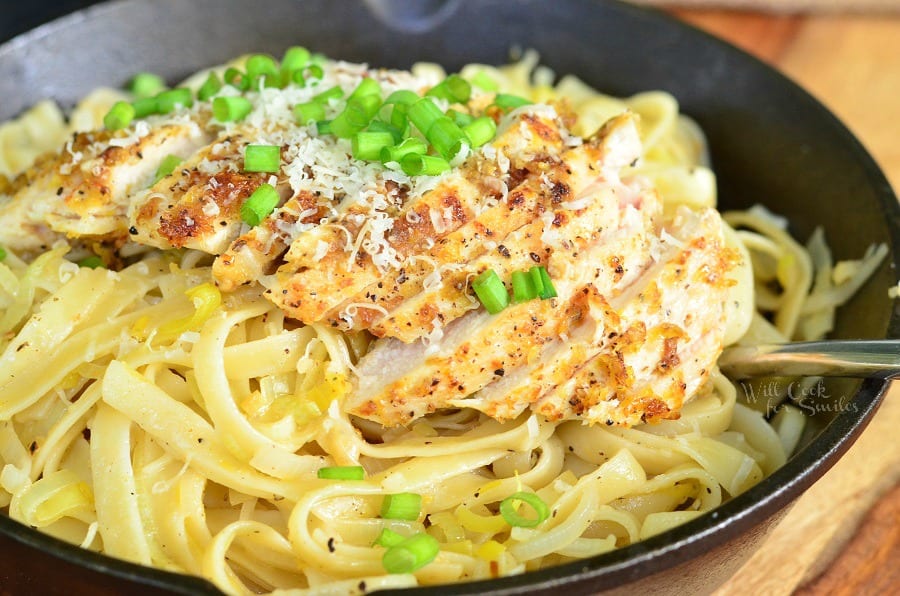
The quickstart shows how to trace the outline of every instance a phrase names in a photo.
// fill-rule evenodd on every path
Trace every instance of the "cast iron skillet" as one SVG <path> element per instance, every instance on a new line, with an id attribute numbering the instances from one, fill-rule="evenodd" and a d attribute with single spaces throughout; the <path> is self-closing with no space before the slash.
<path id="1" fill-rule="evenodd" d="M 156 71 L 174 81 L 198 69 L 248 51 L 279 53 L 290 44 L 302 44 L 333 57 L 391 67 L 407 67 L 415 60 L 436 60 L 452 71 L 469 62 L 505 63 L 513 46 L 538 49 L 543 62 L 560 73 L 574 72 L 597 87 L 622 96 L 647 89 L 665 89 L 679 98 L 683 111 L 696 118 L 708 135 L 723 208 L 747 208 L 758 201 L 787 216 L 797 237 L 806 238 L 817 225 L 823 225 L 837 258 L 857 257 L 873 242 L 886 242 L 891 250 L 890 260 L 840 313 L 834 337 L 900 337 L 900 312 L 886 292 L 895 280 L 890 266 L 900 264 L 900 208 L 884 176 L 854 137 L 816 101 L 785 78 L 736 49 L 658 13 L 623 4 L 591 1 L 486 0 L 464 1 L 368 0 L 364 3 L 320 0 L 192 0 L 126 0 L 87 9 L 46 25 L 0 47 L 0 119 L 9 118 L 42 98 L 53 97 L 68 106 L 97 85 L 121 85 L 135 71 Z M 736 571 L 792 502 L 837 460 L 867 424 L 887 387 L 887 381 L 836 382 L 826 389 L 843 407 L 824 407 L 813 416 L 801 450 L 778 472 L 714 512 L 654 538 L 602 556 L 522 576 L 441 588 L 441 593 L 547 593 L 562 588 L 572 593 L 648 591 L 679 594 L 709 591 Z M 143 592 L 216 593 L 210 583 L 109 559 L 56 541 L 0 516 L 0 583 L 6 593 L 111 593 L 139 589 Z"/>

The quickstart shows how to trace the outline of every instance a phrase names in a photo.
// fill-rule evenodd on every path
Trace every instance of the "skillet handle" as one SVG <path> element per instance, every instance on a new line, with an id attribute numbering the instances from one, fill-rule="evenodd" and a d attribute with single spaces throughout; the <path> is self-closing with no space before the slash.
<path id="1" fill-rule="evenodd" d="M 418 33 L 426 32 L 438 25 L 454 13 L 460 4 L 460 0 L 363 0 L 370 11 L 385 25 L 396 30 Z"/>

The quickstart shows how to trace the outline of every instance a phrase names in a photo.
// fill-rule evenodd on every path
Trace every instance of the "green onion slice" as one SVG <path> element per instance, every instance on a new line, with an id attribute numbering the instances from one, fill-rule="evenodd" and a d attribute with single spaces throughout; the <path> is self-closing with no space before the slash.
<path id="1" fill-rule="evenodd" d="M 349 98 L 344 110 L 333 119 L 331 125 L 331 130 L 334 135 L 340 138 L 351 138 L 366 127 L 380 108 L 382 102 L 379 95 L 369 94 L 361 97 Z"/>
<path id="2" fill-rule="evenodd" d="M 159 76 L 152 73 L 143 72 L 135 75 L 129 85 L 129 89 L 137 99 L 151 97 L 166 89 L 165 81 Z"/>
<path id="3" fill-rule="evenodd" d="M 509 94 L 498 93 L 495 97 L 494 101 L 494 105 L 507 110 L 516 108 L 533 103 L 529 100 L 520 96 Z"/>
<path id="4" fill-rule="evenodd" d="M 332 134 L 331 125 L 331 120 L 321 120 L 316 123 L 317 128 L 317 132 L 319 135 Z"/>
<path id="5" fill-rule="evenodd" d="M 278 203 L 280 198 L 276 189 L 270 184 L 264 183 L 257 188 L 243 204 L 240 211 L 242 220 L 250 226 L 257 226 L 264 219 L 273 212 Z"/>
<path id="6" fill-rule="evenodd" d="M 362 79 L 358 85 L 351 94 L 348 99 L 348 101 L 370 95 L 377 95 L 380 99 L 381 91 L 381 85 L 373 78 L 366 77 Z"/>
<path id="7" fill-rule="evenodd" d="M 433 124 L 440 119 L 447 118 L 444 114 L 434 103 L 430 98 L 422 98 L 408 106 L 407 113 L 409 119 L 416 127 L 420 131 L 426 135 Z"/>
<path id="8" fill-rule="evenodd" d="M 472 287 L 476 294 L 479 300 L 489 313 L 494 314 L 498 313 L 508 306 L 509 302 L 509 297 L 506 288 L 497 273 L 490 268 L 477 276 L 472 283 Z"/>
<path id="9" fill-rule="evenodd" d="M 440 552 L 439 542 L 433 537 L 425 533 L 418 533 L 400 543 L 388 548 L 383 555 L 382 562 L 385 571 L 391 574 L 400 574 L 411 573 L 425 566 L 434 560 Z"/>
<path id="10" fill-rule="evenodd" d="M 81 260 L 77 263 L 79 267 L 82 267 L 94 269 L 101 268 L 105 268 L 103 261 L 99 256 L 93 255 Z"/>
<path id="11" fill-rule="evenodd" d="M 292 72 L 296 70 L 301 69 L 309 63 L 311 55 L 308 49 L 301 46 L 295 46 L 288 48 L 282 58 L 281 63 L 281 68 L 282 72 Z"/>
<path id="12" fill-rule="evenodd" d="M 434 122 L 428 130 L 425 136 L 429 142 L 441 156 L 448 160 L 453 159 L 459 152 L 464 144 L 470 143 L 462 130 L 447 116 L 443 116 Z"/>
<path id="13" fill-rule="evenodd" d="M 402 535 L 387 528 L 383 528 L 381 532 L 373 544 L 386 547 L 391 547 L 403 542 L 407 539 Z"/>
<path id="14" fill-rule="evenodd" d="M 179 156 L 170 154 L 165 157 L 159 165 L 151 185 L 151 187 L 165 177 L 172 174 L 177 166 L 183 161 Z"/>
<path id="15" fill-rule="evenodd" d="M 523 527 L 528 528 L 537 526 L 548 518 L 550 514 L 549 508 L 545 502 L 534 493 L 519 491 L 501 501 L 499 508 L 500 513 L 505 520 L 513 527 Z M 533 511 L 536 517 L 526 517 L 519 514 L 516 509 L 520 503 L 527 504 Z"/>
<path id="16" fill-rule="evenodd" d="M 193 97 L 189 88 L 177 88 L 170 90 L 161 92 L 156 97 L 159 112 L 165 114 L 170 112 L 179 107 L 191 107 L 193 104 Z"/>
<path id="17" fill-rule="evenodd" d="M 222 83 L 218 76 L 215 72 L 211 72 L 205 81 L 198 90 L 197 96 L 200 101 L 207 101 L 221 90 Z"/>
<path id="18" fill-rule="evenodd" d="M 135 112 L 135 118 L 144 118 L 150 115 L 157 114 L 158 112 L 158 103 L 156 97 L 138 99 L 132 102 Z"/>
<path id="19" fill-rule="evenodd" d="M 351 140 L 352 154 L 354 158 L 361 160 L 376 160 L 380 158 L 382 149 L 393 145 L 395 141 L 394 136 L 389 132 L 364 131 L 356 134 Z"/>
<path id="20" fill-rule="evenodd" d="M 529 301 L 537 297 L 537 290 L 528 272 L 522 271 L 514 271 L 511 276 L 511 281 L 513 292 L 513 300 L 518 303 Z"/>
<path id="21" fill-rule="evenodd" d="M 463 126 L 462 130 L 469 142 L 471 147 L 479 147 L 493 139 L 496 133 L 496 124 L 492 118 L 485 116 L 474 120 L 470 123 Z"/>
<path id="22" fill-rule="evenodd" d="M 541 281 L 541 286 L 538 295 L 542 300 L 552 298 L 557 296 L 557 293 L 553 285 L 546 268 L 541 266 L 531 268 L 536 269 Z M 533 272 L 532 277 L 535 275 Z"/>
<path id="23" fill-rule="evenodd" d="M 279 73 L 278 65 L 272 56 L 265 54 L 256 54 L 251 56 L 246 60 L 245 69 L 248 76 L 252 79 L 264 75 L 270 74 L 275 75 Z"/>
<path id="24" fill-rule="evenodd" d="M 7 255 L 7 251 L 1 246 L 0 247 L 0 261 L 2 261 L 6 259 Z"/>
<path id="25" fill-rule="evenodd" d="M 462 127 L 472 123 L 475 119 L 474 117 L 468 114 L 451 108 L 447 110 L 446 114 L 457 126 Z"/>
<path id="26" fill-rule="evenodd" d="M 479 70 L 471 79 L 471 83 L 476 86 L 486 91 L 497 91 L 499 88 L 499 83 L 484 70 Z"/>
<path id="27" fill-rule="evenodd" d="M 317 94 L 313 97 L 313 101 L 321 103 L 326 103 L 333 99 L 339 99 L 343 97 L 343 89 L 339 86 L 336 85 L 328 89 Z"/>
<path id="28" fill-rule="evenodd" d="M 428 147 L 424 141 L 416 137 L 408 137 L 399 144 L 392 147 L 383 148 L 381 152 L 381 160 L 383 164 L 394 162 L 399 164 L 406 155 L 415 154 L 423 155 L 427 153 Z"/>
<path id="29" fill-rule="evenodd" d="M 381 508 L 381 517 L 384 519 L 393 519 L 414 521 L 420 516 L 422 496 L 415 493 L 398 493 L 385 495 Z"/>
<path id="30" fill-rule="evenodd" d="M 212 107 L 214 117 L 221 122 L 236 122 L 242 120 L 251 112 L 253 107 L 250 101 L 243 97 L 239 96 L 224 96 L 222 97 L 217 97 L 213 100 Z"/>
<path id="31" fill-rule="evenodd" d="M 223 79 L 225 83 L 243 91 L 248 89 L 250 84 L 250 78 L 240 70 L 234 67 L 228 67 L 223 74 Z"/>
<path id="32" fill-rule="evenodd" d="M 314 101 L 294 105 L 293 112 L 297 123 L 301 125 L 305 125 L 312 121 L 317 122 L 325 119 L 325 110 L 321 103 Z"/>
<path id="33" fill-rule="evenodd" d="M 273 145 L 250 144 L 245 148 L 244 159 L 244 172 L 258 172 L 277 173 L 280 169 L 280 154 L 281 150 L 279 146 Z"/>
<path id="34" fill-rule="evenodd" d="M 536 297 L 538 297 L 542 295 L 544 291 L 544 285 L 543 278 L 540 271 L 541 267 L 537 266 L 534 266 L 529 269 L 528 274 L 530 280 L 535 289 Z"/>
<path id="35" fill-rule="evenodd" d="M 363 480 L 365 477 L 365 472 L 362 466 L 333 466 L 320 468 L 317 473 L 317 477 L 321 479 L 338 480 Z"/>
<path id="36" fill-rule="evenodd" d="M 131 103 L 123 101 L 119 101 L 114 104 L 103 118 L 103 122 L 106 129 L 112 131 L 119 130 L 127 127 L 135 117 L 136 110 Z"/>
<path id="37" fill-rule="evenodd" d="M 370 132 L 382 132 L 391 133 L 393 140 L 393 144 L 401 143 L 404 139 L 404 131 L 399 128 L 381 120 L 376 119 L 371 121 L 366 130 Z"/>
<path id="38" fill-rule="evenodd" d="M 399 163 L 403 172 L 410 176 L 423 175 L 427 175 L 434 176 L 450 170 L 451 167 L 448 161 L 440 157 L 420 154 L 416 153 L 408 153 L 402 157 Z"/>
<path id="39" fill-rule="evenodd" d="M 419 95 L 412 91 L 408 90 L 398 90 L 390 94 L 384 101 L 385 104 L 390 105 L 410 105 L 422 99 Z"/>
<path id="40" fill-rule="evenodd" d="M 442 98 L 452 103 L 458 103 L 462 104 L 467 103 L 471 95 L 471 87 L 470 83 L 457 74 L 451 74 L 440 83 L 428 91 L 425 95 Z"/>

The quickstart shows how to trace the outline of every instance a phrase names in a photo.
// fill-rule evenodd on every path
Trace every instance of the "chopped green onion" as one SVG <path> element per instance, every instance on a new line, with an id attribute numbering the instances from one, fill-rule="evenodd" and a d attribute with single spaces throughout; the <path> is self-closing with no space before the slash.
<path id="1" fill-rule="evenodd" d="M 152 73 L 143 72 L 135 75 L 129 85 L 129 89 L 137 99 L 151 97 L 166 89 L 165 81 L 159 76 Z"/>
<path id="2" fill-rule="evenodd" d="M 320 468 L 317 473 L 317 477 L 321 479 L 338 480 L 363 480 L 365 477 L 365 472 L 363 466 L 333 466 Z"/>
<path id="3" fill-rule="evenodd" d="M 385 519 L 392 519 L 413 521 L 418 519 L 421 509 L 421 503 L 422 499 L 421 495 L 414 493 L 399 493 L 385 495 L 381 508 L 381 517 Z"/>
<path id="4" fill-rule="evenodd" d="M 462 130 L 470 144 L 474 148 L 483 145 L 492 139 L 496 133 L 496 124 L 492 118 L 485 116 L 479 118 L 464 126 Z"/>
<path id="5" fill-rule="evenodd" d="M 477 276 L 472 283 L 472 287 L 476 294 L 479 300 L 490 314 L 497 314 L 509 305 L 509 297 L 506 288 L 497 273 L 490 268 Z"/>
<path id="6" fill-rule="evenodd" d="M 269 73 L 256 78 L 256 81 L 262 81 L 264 87 L 269 88 L 276 88 L 280 89 L 284 87 L 286 83 L 282 81 L 281 75 L 276 73 L 275 74 Z M 259 87 L 258 83 L 254 86 Z"/>
<path id="7" fill-rule="evenodd" d="M 242 220 L 250 226 L 257 226 L 264 219 L 273 212 L 280 198 L 276 189 L 268 183 L 264 183 L 257 188 L 243 204 L 240 211 Z"/>
<path id="8" fill-rule="evenodd" d="M 138 99 L 132 102 L 135 112 L 135 118 L 141 118 L 158 113 L 158 103 L 156 97 L 150 97 Z"/>
<path id="9" fill-rule="evenodd" d="M 223 79 L 225 83 L 243 91 L 248 89 L 250 84 L 250 78 L 240 70 L 234 67 L 228 67 L 223 74 Z"/>
<path id="10" fill-rule="evenodd" d="M 407 539 L 402 535 L 387 528 L 383 528 L 381 532 L 373 544 L 386 547 L 391 547 L 403 542 Z"/>
<path id="11" fill-rule="evenodd" d="M 93 269 L 102 268 L 106 267 L 105 266 L 102 259 L 98 256 L 92 255 L 81 260 L 77 263 L 79 267 L 83 267 Z"/>
<path id="12" fill-rule="evenodd" d="M 317 127 L 317 132 L 319 135 L 332 134 L 331 127 L 331 120 L 321 120 L 316 123 Z"/>
<path id="13" fill-rule="evenodd" d="M 437 175 L 449 170 L 451 167 L 448 161 L 440 157 L 434 156 L 424 155 L 416 153 L 407 153 L 399 162 L 403 172 L 410 176 L 421 175 L 428 175 L 432 176 Z"/>
<path id="14" fill-rule="evenodd" d="M 376 120 L 371 121 L 366 130 L 370 132 L 386 132 L 392 134 L 393 142 L 390 144 L 396 144 L 402 142 L 404 138 L 404 131 L 384 121 L 376 119 Z"/>
<path id="15" fill-rule="evenodd" d="M 198 90 L 197 96 L 200 101 L 207 101 L 221 90 L 222 83 L 218 76 L 215 72 L 211 72 L 205 81 Z"/>
<path id="16" fill-rule="evenodd" d="M 325 110 L 321 103 L 314 101 L 294 105 L 293 113 L 298 124 L 305 125 L 311 121 L 317 122 L 325 119 Z"/>
<path id="17" fill-rule="evenodd" d="M 385 105 L 393 105 L 390 118 L 390 123 L 399 129 L 403 130 L 407 128 L 408 122 L 408 107 L 422 98 L 418 94 L 408 90 L 398 90 L 389 95 L 384 102 Z"/>
<path id="18" fill-rule="evenodd" d="M 243 97 L 239 96 L 224 96 L 215 98 L 212 104 L 213 115 L 219 122 L 234 122 L 242 120 L 252 111 L 252 105 L 250 101 Z"/>
<path id="19" fill-rule="evenodd" d="M 511 276 L 511 280 L 513 292 L 513 299 L 518 303 L 529 301 L 537 297 L 537 291 L 528 273 L 524 271 L 514 271 Z"/>
<path id="20" fill-rule="evenodd" d="M 279 74 L 278 66 L 274 58 L 265 54 L 256 54 L 249 57 L 245 64 L 245 68 L 248 78 L 255 79 L 260 76 L 269 75 L 275 75 Z"/>
<path id="21" fill-rule="evenodd" d="M 462 104 L 467 103 L 471 95 L 471 84 L 457 74 L 451 74 L 440 83 L 429 90 L 425 95 L 442 98 L 452 103 L 460 103 Z"/>
<path id="22" fill-rule="evenodd" d="M 554 287 L 547 271 L 545 267 L 539 266 L 531 269 L 537 269 L 541 280 L 541 287 L 538 295 L 542 300 L 552 298 L 557 296 L 557 293 Z"/>
<path id="23" fill-rule="evenodd" d="M 134 107 L 131 103 L 123 101 L 119 101 L 114 104 L 103 118 L 103 122 L 106 129 L 111 131 L 118 130 L 125 128 L 131 123 L 135 116 L 136 111 Z"/>
<path id="24" fill-rule="evenodd" d="M 322 79 L 324 75 L 323 69 L 319 65 L 313 64 L 294 71 L 292 77 L 293 82 L 301 86 L 305 86 L 308 81 Z"/>
<path id="25" fill-rule="evenodd" d="M 280 171 L 281 148 L 275 145 L 250 144 L 245 148 L 244 157 L 244 166 L 243 170 L 246 172 L 259 172 L 276 173 Z"/>
<path id="26" fill-rule="evenodd" d="M 332 133 L 339 138 L 350 138 L 365 128 L 377 112 L 382 103 L 379 96 L 375 94 L 370 94 L 359 97 L 349 99 L 343 111 L 332 120 L 331 127 Z"/>
<path id="27" fill-rule="evenodd" d="M 380 158 L 382 149 L 393 145 L 395 141 L 394 136 L 389 132 L 364 131 L 356 134 L 351 140 L 352 154 L 354 158 L 361 160 L 376 160 Z"/>
<path id="28" fill-rule="evenodd" d="M 410 105 L 422 99 L 419 95 L 412 91 L 408 90 L 398 90 L 390 94 L 384 101 L 385 104 L 390 105 Z"/>
<path id="29" fill-rule="evenodd" d="M 531 282 L 535 289 L 536 295 L 539 297 L 543 295 L 544 291 L 544 284 L 543 277 L 541 273 L 541 267 L 537 266 L 534 266 L 529 269 L 528 274 Z"/>
<path id="30" fill-rule="evenodd" d="M 457 126 L 464 127 L 469 124 L 471 124 L 475 120 L 474 117 L 466 113 L 453 109 L 448 109 L 446 114 Z"/>
<path id="31" fill-rule="evenodd" d="M 499 87 L 498 83 L 484 70 L 480 70 L 471 79 L 472 84 L 486 91 L 497 91 Z"/>
<path id="32" fill-rule="evenodd" d="M 505 520 L 513 527 L 524 527 L 528 528 L 537 526 L 548 518 L 550 514 L 549 508 L 545 502 L 534 493 L 519 491 L 501 501 L 499 508 L 500 513 Z M 517 503 L 523 503 L 528 505 L 534 512 L 537 517 L 531 518 L 527 518 L 521 515 L 516 511 L 517 507 Z"/>
<path id="33" fill-rule="evenodd" d="M 452 159 L 458 154 L 461 149 L 463 144 L 468 144 L 468 140 L 462 130 L 448 117 L 443 116 L 434 122 L 425 134 L 426 138 L 429 142 L 441 156 L 448 160 Z"/>
<path id="34" fill-rule="evenodd" d="M 312 99 L 316 102 L 322 103 L 326 103 L 333 99 L 339 99 L 343 97 L 343 91 L 341 87 L 336 85 L 315 95 Z"/>
<path id="35" fill-rule="evenodd" d="M 512 109 L 531 104 L 531 101 L 520 96 L 509 94 L 498 93 L 495 97 L 494 101 L 494 105 L 504 109 Z"/>
<path id="36" fill-rule="evenodd" d="M 1 245 L 0 247 L 0 261 L 4 261 L 7 256 L 7 252 Z"/>
<path id="37" fill-rule="evenodd" d="M 348 98 L 348 102 L 352 100 L 361 98 L 365 96 L 376 95 L 380 98 L 381 90 L 381 85 L 375 79 L 367 77 L 368 78 L 363 78 Z"/>
<path id="38" fill-rule="evenodd" d="M 191 107 L 193 104 L 193 97 L 190 89 L 184 88 L 178 88 L 161 92 L 156 96 L 158 107 L 158 111 L 163 114 L 169 113 L 179 106 L 186 107 Z"/>
<path id="39" fill-rule="evenodd" d="M 402 141 L 399 145 L 383 148 L 381 152 L 381 160 L 383 164 L 394 162 L 399 164 L 404 157 L 409 154 L 418 154 L 423 155 L 427 153 L 428 147 L 424 140 L 416 137 L 408 137 Z"/>
<path id="40" fill-rule="evenodd" d="M 310 62 L 315 65 L 323 65 L 327 61 L 327 57 L 325 54 L 317 52 L 312 54 L 310 58 Z"/>
<path id="41" fill-rule="evenodd" d="M 281 69 L 284 74 L 286 72 L 291 73 L 296 70 L 301 69 L 309 63 L 310 59 L 310 53 L 308 49 L 300 46 L 293 46 L 288 49 L 283 56 L 281 62 Z"/>
<path id="42" fill-rule="evenodd" d="M 176 155 L 169 154 L 165 157 L 159 165 L 151 185 L 151 187 L 165 177 L 173 173 L 175 169 L 182 161 L 182 159 Z"/>
<path id="43" fill-rule="evenodd" d="M 434 103 L 430 98 L 421 98 L 414 103 L 408 106 L 407 114 L 409 119 L 423 134 L 427 134 L 432 125 L 438 120 L 443 118 L 447 118 L 441 110 Z"/>
<path id="44" fill-rule="evenodd" d="M 427 565 L 436 558 L 440 550 L 439 542 L 433 537 L 425 533 L 419 533 L 387 549 L 383 555 L 382 562 L 385 571 L 391 574 L 402 574 L 411 573 Z"/>

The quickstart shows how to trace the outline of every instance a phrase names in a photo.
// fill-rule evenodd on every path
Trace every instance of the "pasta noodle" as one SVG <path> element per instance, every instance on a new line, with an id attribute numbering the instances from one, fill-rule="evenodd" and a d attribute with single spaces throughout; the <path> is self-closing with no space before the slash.
<path id="1" fill-rule="evenodd" d="M 10 517 L 66 541 L 128 561 L 206 577 L 226 593 L 342 593 L 453 582 L 517 574 L 610 551 L 685 523 L 743 492 L 783 464 L 801 440 L 803 415 L 786 405 L 770 421 L 739 400 L 739 389 L 718 372 L 675 420 L 629 428 L 550 422 L 531 412 L 503 424 L 471 409 L 441 411 L 389 430 L 341 411 L 341 400 L 370 341 L 366 335 L 291 321 L 254 286 L 223 295 L 211 282 L 210 257 L 194 251 L 146 251 L 119 271 L 78 267 L 69 260 L 79 247 L 60 243 L 28 263 L 11 252 L 0 264 L 0 500 Z M 728 320 L 727 343 L 819 338 L 830 330 L 835 311 L 877 267 L 887 250 L 876 246 L 858 262 L 834 263 L 820 231 L 803 247 L 790 237 L 779 217 L 760 208 L 725 214 L 727 243 L 742 254 Z M 603 95 L 569 74 L 557 83 L 531 52 L 514 65 L 499 68 L 472 63 L 460 72 L 464 78 L 488 75 L 502 90 L 540 101 L 566 97 L 579 116 L 576 134 L 589 135 L 610 117 L 629 109 L 640 116 L 645 153 L 636 171 L 661 190 L 666 210 L 716 206 L 716 188 L 702 133 L 667 93 L 653 91 L 622 99 Z M 13 177 L 49 148 L 60 146 L 69 130 L 93 128 L 121 93 L 102 89 L 83 101 L 66 122 L 56 105 L 46 101 L 0 129 L 0 173 Z M 441 544 L 436 560 L 409 574 L 386 574 L 382 547 L 373 545 L 384 527 L 404 535 L 426 532 Z M 518 491 L 534 492 L 550 509 L 549 519 L 535 527 L 511 527 L 496 507 Z M 422 513 L 416 519 L 382 519 L 378 513 L 385 495 L 413 492 L 422 497 Z M 320 467 L 352 465 L 365 468 L 365 481 L 318 479 Z M 413 72 L 444 76 L 440 66 L 420 64 Z M 203 72 L 187 82 L 196 88 L 204 79 Z"/>

